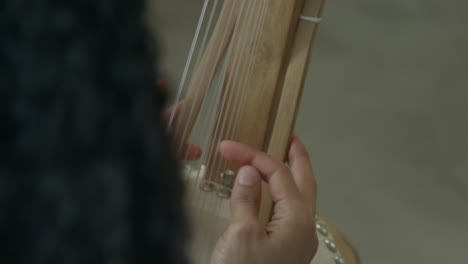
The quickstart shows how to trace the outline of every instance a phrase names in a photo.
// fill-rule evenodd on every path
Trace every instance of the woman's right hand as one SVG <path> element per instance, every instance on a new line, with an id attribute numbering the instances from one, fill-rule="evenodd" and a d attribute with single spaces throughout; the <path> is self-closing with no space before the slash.
<path id="1" fill-rule="evenodd" d="M 243 166 L 238 173 L 231 197 L 231 223 L 216 245 L 212 257 L 212 264 L 267 264 L 310 264 L 318 248 L 318 240 L 315 225 L 316 184 L 308 154 L 304 146 L 296 135 L 294 137 L 289 152 L 288 159 L 289 167 L 282 162 L 273 158 L 262 152 L 232 141 L 223 142 L 220 147 L 220 151 L 224 158 Z M 260 204 L 262 179 L 267 182 L 274 202 L 274 208 L 273 215 L 269 223 L 265 226 L 260 223 L 258 217 Z"/>

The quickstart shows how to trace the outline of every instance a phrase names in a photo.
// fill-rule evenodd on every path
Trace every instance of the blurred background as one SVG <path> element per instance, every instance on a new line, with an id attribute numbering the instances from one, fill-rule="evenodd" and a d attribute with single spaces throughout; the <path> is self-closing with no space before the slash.
<path id="1" fill-rule="evenodd" d="M 364 263 L 467 263 L 468 237 L 468 31 L 468 2 L 453 0 L 379 0 L 353 0 L 349 1 L 328 1 L 314 51 L 296 130 L 305 142 L 311 154 L 319 186 L 319 209 L 347 234 L 359 251 Z M 178 84 L 204 0 L 153 0 L 151 20 L 157 31 L 163 58 L 163 70 L 174 89 Z"/>

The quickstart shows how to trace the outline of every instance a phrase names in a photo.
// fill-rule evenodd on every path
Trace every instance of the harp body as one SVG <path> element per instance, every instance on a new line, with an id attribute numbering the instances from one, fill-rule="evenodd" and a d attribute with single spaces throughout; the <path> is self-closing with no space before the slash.
<path id="1" fill-rule="evenodd" d="M 219 143 L 226 139 L 238 141 L 264 151 L 277 159 L 284 160 L 297 113 L 312 46 L 318 24 L 299 17 L 320 18 L 324 0 L 226 0 L 219 4 L 219 16 L 214 27 L 207 22 L 206 36 L 202 38 L 195 38 L 191 56 L 196 45 L 200 47 L 199 58 L 194 62 L 190 56 L 184 75 L 188 75 L 192 66 L 190 80 L 184 76 L 180 86 L 178 102 L 184 94 L 182 111 L 177 115 L 173 113 L 170 125 L 174 133 L 179 155 L 183 155 L 184 144 L 188 142 L 200 145 L 204 151 L 201 160 L 187 162 L 184 172 L 187 182 L 188 200 L 193 226 L 191 258 L 194 263 L 208 263 L 215 243 L 229 223 L 229 198 L 238 166 L 227 162 L 220 157 L 217 150 Z M 260 217 L 261 221 L 265 223 L 269 220 L 272 204 L 268 190 L 264 185 Z M 208 5 L 206 1 L 203 11 L 208 21 L 215 21 L 214 15 L 218 5 L 215 0 L 212 15 L 207 15 Z M 202 19 L 196 33 L 201 34 Z"/>

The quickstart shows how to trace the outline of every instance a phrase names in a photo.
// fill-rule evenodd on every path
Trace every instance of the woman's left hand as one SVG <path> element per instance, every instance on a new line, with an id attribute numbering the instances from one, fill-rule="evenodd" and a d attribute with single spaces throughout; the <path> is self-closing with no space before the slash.
<path id="1" fill-rule="evenodd" d="M 177 149 L 179 159 L 184 160 L 197 160 L 201 158 L 202 152 L 201 147 L 197 145 L 193 144 L 184 143 L 181 149 Z M 168 127 L 173 114 L 173 122 L 171 123 L 177 124 L 177 119 L 179 115 L 182 110 L 183 102 L 179 102 L 175 107 L 171 107 L 165 110 L 163 114 L 163 121 L 165 126 Z M 158 81 L 157 84 L 158 89 L 161 89 L 163 93 L 168 93 L 168 83 L 165 81 Z"/>

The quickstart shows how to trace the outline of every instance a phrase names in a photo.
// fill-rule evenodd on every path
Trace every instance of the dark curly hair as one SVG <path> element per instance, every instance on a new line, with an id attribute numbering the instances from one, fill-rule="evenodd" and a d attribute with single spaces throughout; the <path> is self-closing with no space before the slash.
<path id="1" fill-rule="evenodd" d="M 165 97 L 155 88 L 156 70 L 153 64 L 156 58 L 143 19 L 145 0 L 2 0 L 0 6 L 0 263 L 81 263 L 141 264 L 146 263 L 185 263 L 184 249 L 186 233 L 181 180 L 176 171 L 177 165 L 168 144 L 169 139 L 163 127 L 161 113 Z"/>

